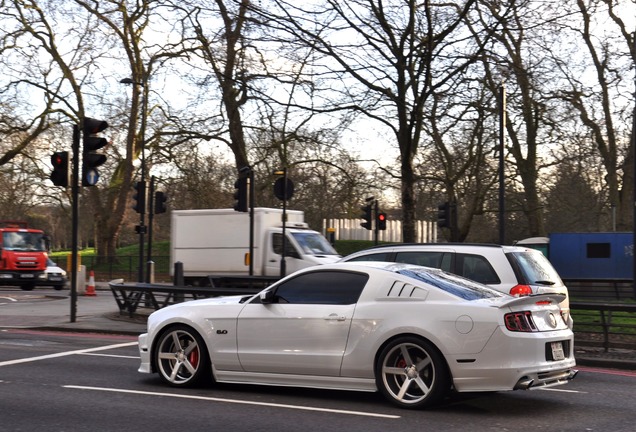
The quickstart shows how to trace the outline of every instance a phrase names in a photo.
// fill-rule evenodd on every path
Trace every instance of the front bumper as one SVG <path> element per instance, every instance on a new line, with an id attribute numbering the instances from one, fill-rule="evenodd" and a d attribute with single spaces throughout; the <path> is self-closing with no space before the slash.
<path id="1" fill-rule="evenodd" d="M 29 271 L 20 272 L 8 271 L 0 272 L 0 285 L 5 285 L 18 286 L 39 284 L 44 281 L 46 281 L 46 277 L 47 277 L 45 272 Z"/>

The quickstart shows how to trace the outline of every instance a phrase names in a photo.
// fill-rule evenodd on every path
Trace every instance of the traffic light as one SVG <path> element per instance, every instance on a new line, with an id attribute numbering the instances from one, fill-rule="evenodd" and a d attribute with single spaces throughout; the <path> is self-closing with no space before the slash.
<path id="1" fill-rule="evenodd" d="M 108 143 L 107 139 L 102 137 L 96 136 L 96 134 L 105 130 L 108 126 L 108 122 L 85 117 L 82 124 L 82 129 L 83 133 L 82 137 L 83 141 L 82 151 L 83 155 L 82 160 L 82 186 L 94 186 L 97 182 L 99 178 L 99 174 L 96 168 L 105 163 L 107 158 L 104 154 L 93 153 L 97 150 L 107 145 Z"/>
<path id="2" fill-rule="evenodd" d="M 158 214 L 165 213 L 167 210 L 166 204 L 167 198 L 164 192 L 158 191 L 156 191 L 154 197 L 154 214 Z"/>
<path id="3" fill-rule="evenodd" d="M 234 194 L 234 198 L 236 201 L 234 205 L 234 210 L 241 212 L 247 212 L 249 207 L 248 202 L 248 176 L 241 176 L 236 180 L 235 185 L 236 190 Z"/>
<path id="4" fill-rule="evenodd" d="M 368 230 L 372 230 L 372 202 L 363 207 L 360 208 L 364 212 L 359 216 L 366 222 L 362 222 L 360 225 L 364 228 Z"/>
<path id="5" fill-rule="evenodd" d="M 380 230 L 386 230 L 386 227 L 387 217 L 385 213 L 378 213 L 377 218 L 377 229 Z"/>
<path id="6" fill-rule="evenodd" d="M 60 152 L 56 152 L 51 155 L 51 162 L 53 169 L 51 173 L 50 178 L 55 186 L 59 186 L 68 187 L 69 181 L 69 152 L 65 151 Z"/>
<path id="7" fill-rule="evenodd" d="M 146 181 L 139 181 L 134 184 L 135 193 L 133 196 L 134 203 L 132 208 L 138 213 L 145 213 L 146 201 Z"/>
<path id="8" fill-rule="evenodd" d="M 440 228 L 451 228 L 451 207 L 449 202 L 445 202 L 438 205 L 437 222 L 437 226 Z"/>

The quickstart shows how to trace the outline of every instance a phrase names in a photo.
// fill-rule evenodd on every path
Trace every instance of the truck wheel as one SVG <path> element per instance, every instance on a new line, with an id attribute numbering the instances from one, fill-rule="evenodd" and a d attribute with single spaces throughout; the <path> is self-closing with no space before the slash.
<path id="1" fill-rule="evenodd" d="M 35 285 L 31 284 L 29 285 L 22 285 L 20 288 L 25 291 L 30 291 L 34 289 L 35 287 Z"/>

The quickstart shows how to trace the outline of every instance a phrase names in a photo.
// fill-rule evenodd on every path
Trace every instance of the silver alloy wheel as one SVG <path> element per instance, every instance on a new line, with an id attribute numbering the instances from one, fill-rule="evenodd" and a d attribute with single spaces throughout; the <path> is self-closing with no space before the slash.
<path id="1" fill-rule="evenodd" d="M 156 350 L 156 364 L 162 378 L 172 385 L 184 386 L 198 380 L 201 371 L 204 367 L 206 355 L 203 348 L 192 331 L 180 327 L 169 330 L 162 336 Z"/>
<path id="2" fill-rule="evenodd" d="M 380 373 L 383 386 L 383 392 L 399 405 L 423 406 L 433 392 L 437 393 L 436 389 L 438 378 L 438 367 L 436 361 L 422 345 L 411 340 L 404 340 L 390 347 L 381 357 Z"/>

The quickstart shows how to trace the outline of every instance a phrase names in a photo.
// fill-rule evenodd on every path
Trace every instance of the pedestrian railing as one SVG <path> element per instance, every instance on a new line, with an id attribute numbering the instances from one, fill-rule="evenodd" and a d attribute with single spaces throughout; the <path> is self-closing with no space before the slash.
<path id="1" fill-rule="evenodd" d="M 611 348 L 636 349 L 636 304 L 625 303 L 575 302 L 569 302 L 574 323 L 574 332 L 578 335 L 577 342 L 591 345 L 602 346 L 606 352 Z"/>

